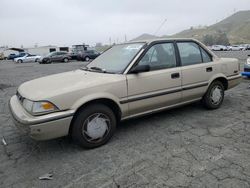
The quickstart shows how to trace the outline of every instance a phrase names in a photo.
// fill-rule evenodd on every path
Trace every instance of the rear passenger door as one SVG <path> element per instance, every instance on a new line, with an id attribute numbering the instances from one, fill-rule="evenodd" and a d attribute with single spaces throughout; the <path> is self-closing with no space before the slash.
<path id="1" fill-rule="evenodd" d="M 54 52 L 56 53 L 52 54 L 51 59 L 51 61 L 58 61 L 58 52 Z"/>
<path id="2" fill-rule="evenodd" d="M 212 56 L 197 43 L 192 41 L 185 41 L 183 42 L 177 42 L 177 45 L 180 57 L 182 78 L 182 87 L 183 91 L 182 96 L 182 101 L 188 101 L 192 100 L 197 99 L 203 96 L 206 91 L 208 84 L 208 82 L 213 75 L 217 68 L 213 62 L 212 61 Z"/>

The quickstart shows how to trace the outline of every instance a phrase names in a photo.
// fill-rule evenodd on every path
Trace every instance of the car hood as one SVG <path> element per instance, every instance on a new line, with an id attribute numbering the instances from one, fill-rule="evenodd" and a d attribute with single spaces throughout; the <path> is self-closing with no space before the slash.
<path id="1" fill-rule="evenodd" d="M 23 97 L 34 101 L 45 100 L 68 93 L 80 90 L 83 90 L 95 87 L 117 81 L 117 79 L 123 75 L 107 74 L 95 72 L 84 71 L 79 69 L 79 70 L 72 71 L 53 75 L 48 76 L 29 81 L 22 84 L 18 89 L 18 91 Z"/>

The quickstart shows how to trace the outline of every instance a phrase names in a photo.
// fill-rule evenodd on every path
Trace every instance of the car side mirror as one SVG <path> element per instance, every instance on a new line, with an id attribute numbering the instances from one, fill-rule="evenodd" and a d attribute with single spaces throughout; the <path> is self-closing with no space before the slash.
<path id="1" fill-rule="evenodd" d="M 133 68 L 132 69 L 130 72 L 131 73 L 135 73 L 135 74 L 144 72 L 148 72 L 150 70 L 150 66 L 148 65 L 138 65 Z"/>

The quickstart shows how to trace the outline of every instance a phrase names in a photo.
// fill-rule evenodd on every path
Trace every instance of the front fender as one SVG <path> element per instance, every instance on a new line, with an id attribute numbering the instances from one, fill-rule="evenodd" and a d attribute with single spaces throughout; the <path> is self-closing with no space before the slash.
<path id="1" fill-rule="evenodd" d="M 117 104 L 117 106 L 122 110 L 120 111 L 125 110 L 124 107 L 121 106 L 119 102 L 119 98 L 118 98 L 115 96 L 109 93 L 103 92 L 99 93 L 95 93 L 90 95 L 87 95 L 81 98 L 74 102 L 74 103 L 71 108 L 76 110 L 82 106 L 83 105 L 91 101 L 93 101 L 99 99 L 107 99 L 111 100 Z"/>

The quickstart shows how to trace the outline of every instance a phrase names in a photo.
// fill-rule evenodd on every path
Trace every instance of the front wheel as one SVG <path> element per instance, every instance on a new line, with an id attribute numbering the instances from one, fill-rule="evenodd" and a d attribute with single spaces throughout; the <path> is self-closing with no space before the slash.
<path id="1" fill-rule="evenodd" d="M 72 125 L 72 129 L 71 134 L 72 137 L 77 143 L 86 148 L 94 148 L 103 145 L 108 142 L 113 135 L 115 131 L 116 127 L 116 118 L 113 111 L 108 107 L 104 105 L 100 104 L 94 104 L 85 107 L 78 113 Z"/>
<path id="2" fill-rule="evenodd" d="M 220 107 L 224 99 L 224 91 L 225 89 L 223 85 L 220 81 L 214 81 L 209 87 L 206 93 L 203 97 L 202 101 L 205 107 L 209 109 L 216 109 Z"/>
<path id="3" fill-rule="evenodd" d="M 20 58 L 17 62 L 18 63 L 22 63 L 23 62 Z"/>

